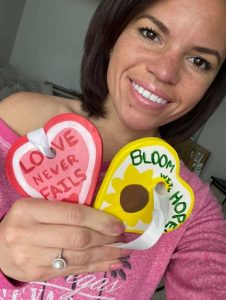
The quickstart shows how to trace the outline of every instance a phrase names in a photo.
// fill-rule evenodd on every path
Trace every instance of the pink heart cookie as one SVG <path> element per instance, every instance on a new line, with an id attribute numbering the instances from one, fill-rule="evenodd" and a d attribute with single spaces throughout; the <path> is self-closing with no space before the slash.
<path id="1" fill-rule="evenodd" d="M 32 142 L 30 142 L 27 136 L 21 136 L 9 151 L 6 162 L 6 173 L 9 180 L 21 195 L 42 198 L 68 201 L 83 204 L 90 205 L 94 194 L 98 178 L 102 160 L 102 141 L 99 133 L 93 124 L 86 119 L 78 115 L 70 113 L 66 113 L 54 117 L 47 122 L 43 128 L 50 147 L 55 153 L 54 158 L 49 158 L 42 153 Z"/>

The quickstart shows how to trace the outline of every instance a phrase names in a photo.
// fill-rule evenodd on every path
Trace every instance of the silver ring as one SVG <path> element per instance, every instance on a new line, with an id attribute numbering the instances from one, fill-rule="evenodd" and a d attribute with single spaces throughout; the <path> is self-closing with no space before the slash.
<path id="1" fill-rule="evenodd" d="M 62 257 L 63 249 L 61 249 L 59 255 L 54 259 L 53 259 L 52 263 L 52 267 L 55 269 L 59 269 L 57 270 L 64 269 L 67 265 L 67 264 L 66 260 Z"/>

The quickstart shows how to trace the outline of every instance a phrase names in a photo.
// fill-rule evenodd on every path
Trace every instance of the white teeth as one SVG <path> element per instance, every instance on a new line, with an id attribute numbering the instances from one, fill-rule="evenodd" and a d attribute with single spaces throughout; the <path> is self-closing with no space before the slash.
<path id="1" fill-rule="evenodd" d="M 151 100 L 153 102 L 160 104 L 166 104 L 167 102 L 167 101 L 160 97 L 159 97 L 156 95 L 145 89 L 137 84 L 136 85 L 133 81 L 132 84 L 135 90 L 140 94 L 147 99 Z"/>
<path id="2" fill-rule="evenodd" d="M 139 87 L 139 89 L 138 87 L 139 93 L 143 93 L 144 90 L 143 87 Z"/>
<path id="3" fill-rule="evenodd" d="M 151 94 L 149 91 L 145 90 L 142 92 L 142 95 L 146 98 L 150 98 Z"/>

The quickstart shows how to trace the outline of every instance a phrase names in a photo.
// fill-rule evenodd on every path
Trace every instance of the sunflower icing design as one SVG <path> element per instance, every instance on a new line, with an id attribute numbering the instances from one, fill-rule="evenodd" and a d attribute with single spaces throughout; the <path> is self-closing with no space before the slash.
<path id="1" fill-rule="evenodd" d="M 168 194 L 169 208 L 169 215 L 165 225 L 165 232 L 172 231 L 184 223 L 189 216 L 193 207 L 194 197 L 193 192 L 189 185 L 183 181 L 179 174 L 180 164 L 178 156 L 175 150 L 167 143 L 161 139 L 157 138 L 144 138 L 129 143 L 118 152 L 112 161 L 106 173 L 95 200 L 94 207 L 102 210 L 115 216 L 124 222 L 125 228 L 127 232 L 143 233 L 151 222 L 154 208 L 154 189 L 159 183 L 164 184 Z"/>
<path id="2" fill-rule="evenodd" d="M 105 200 L 100 208 L 101 209 L 120 218 L 123 222 L 124 221 L 127 228 L 132 228 L 136 226 L 139 221 L 148 224 L 150 223 L 152 218 L 153 204 L 153 189 L 157 183 L 165 181 L 159 177 L 157 178 L 153 178 L 153 170 L 148 170 L 141 173 L 132 165 L 129 165 L 124 174 L 124 178 L 114 178 L 112 181 L 112 186 L 115 192 L 106 194 Z"/>

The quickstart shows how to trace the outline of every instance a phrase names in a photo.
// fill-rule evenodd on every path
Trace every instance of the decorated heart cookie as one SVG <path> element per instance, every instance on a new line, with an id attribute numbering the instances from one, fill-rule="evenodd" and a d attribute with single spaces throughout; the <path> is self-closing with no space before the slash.
<path id="1" fill-rule="evenodd" d="M 78 115 L 69 113 L 65 113 L 52 118 L 46 123 L 44 127 L 18 139 L 9 151 L 6 162 L 6 172 L 9 179 L 20 194 L 33 197 L 61 200 L 83 204 L 90 205 L 96 186 L 102 160 L 102 143 L 101 138 L 96 128 L 86 119 Z"/>
<path id="2" fill-rule="evenodd" d="M 168 210 L 167 213 L 168 216 L 165 221 L 165 232 L 171 231 L 184 223 L 189 216 L 192 210 L 194 199 L 193 191 L 190 187 L 179 175 L 180 165 L 178 156 L 175 150 L 167 143 L 161 139 L 157 138 L 145 138 L 134 141 L 128 144 L 119 151 L 112 161 L 106 174 L 94 203 L 94 207 L 105 211 L 116 216 L 124 222 L 127 232 L 133 232 L 142 233 L 146 230 L 153 220 L 154 200 L 155 189 L 163 184 L 166 188 L 167 196 L 164 201 L 168 202 L 166 206 Z"/>

